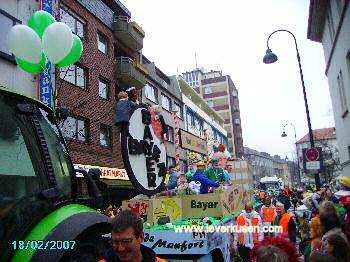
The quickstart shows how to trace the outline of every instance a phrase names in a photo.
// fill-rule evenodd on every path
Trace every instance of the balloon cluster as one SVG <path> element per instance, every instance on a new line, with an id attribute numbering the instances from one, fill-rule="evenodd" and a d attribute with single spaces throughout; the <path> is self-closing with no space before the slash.
<path id="1" fill-rule="evenodd" d="M 80 59 L 83 51 L 83 46 L 79 37 L 73 34 L 70 28 L 64 22 L 56 22 L 55 18 L 48 12 L 41 10 L 33 14 L 28 21 L 28 25 L 16 25 L 11 28 L 7 36 L 7 42 L 11 51 L 16 57 L 16 62 L 23 70 L 33 74 L 37 74 L 46 69 L 46 65 L 48 60 L 60 67 L 65 67 L 75 63 Z"/>

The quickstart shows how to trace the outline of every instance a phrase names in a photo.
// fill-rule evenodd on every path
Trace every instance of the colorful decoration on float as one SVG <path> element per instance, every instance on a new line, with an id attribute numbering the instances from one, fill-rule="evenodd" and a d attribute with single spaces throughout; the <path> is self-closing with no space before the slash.
<path id="1" fill-rule="evenodd" d="M 181 169 L 180 158 L 180 148 L 179 131 L 180 130 L 179 123 L 179 118 L 177 112 L 177 111 L 174 112 L 175 130 L 175 153 L 176 167 L 179 173 Z"/>
<path id="2" fill-rule="evenodd" d="M 11 51 L 15 56 L 16 62 L 21 69 L 32 74 L 38 74 L 46 69 L 47 62 L 50 61 L 56 64 L 60 67 L 64 67 L 73 64 L 79 60 L 83 51 L 83 45 L 79 37 L 73 34 L 70 28 L 64 22 L 56 22 L 55 18 L 48 12 L 41 10 L 34 13 L 28 21 L 28 25 L 16 25 L 11 28 L 7 36 L 7 42 Z"/>

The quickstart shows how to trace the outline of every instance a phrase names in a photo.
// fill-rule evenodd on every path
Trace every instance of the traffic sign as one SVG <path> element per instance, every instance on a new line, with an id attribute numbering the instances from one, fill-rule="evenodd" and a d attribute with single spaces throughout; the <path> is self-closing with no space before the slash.
<path id="1" fill-rule="evenodd" d="M 320 154 L 317 148 L 309 148 L 308 150 L 307 148 L 305 155 L 308 161 L 318 161 L 320 156 Z"/>
<path id="2" fill-rule="evenodd" d="M 305 173 L 314 174 L 322 171 L 323 169 L 323 165 L 322 148 L 320 147 L 314 148 L 316 147 L 313 147 L 309 148 L 304 148 L 303 151 L 303 165 L 304 171 Z"/>

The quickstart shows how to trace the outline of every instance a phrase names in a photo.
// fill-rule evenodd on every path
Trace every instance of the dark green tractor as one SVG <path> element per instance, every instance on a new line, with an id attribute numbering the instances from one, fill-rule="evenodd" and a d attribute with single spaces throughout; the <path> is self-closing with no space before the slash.
<path id="1" fill-rule="evenodd" d="M 96 212 L 96 208 L 102 208 L 102 197 L 91 174 L 84 171 L 78 171 L 84 175 L 83 181 L 87 186 L 89 194 L 83 197 L 79 194 L 76 174 L 65 142 L 56 122 L 56 117 L 52 110 L 36 100 L 0 87 L 0 251 L 0 261 L 95 261 L 108 245 L 101 236 L 110 232 L 111 221 L 108 217 Z"/>

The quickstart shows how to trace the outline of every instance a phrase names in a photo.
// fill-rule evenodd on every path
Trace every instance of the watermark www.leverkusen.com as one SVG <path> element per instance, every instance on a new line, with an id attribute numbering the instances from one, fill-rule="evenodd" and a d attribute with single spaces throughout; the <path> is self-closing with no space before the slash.
<path id="1" fill-rule="evenodd" d="M 234 225 L 230 224 L 232 225 L 209 225 L 201 226 L 195 225 L 187 226 L 189 225 L 174 226 L 174 229 L 176 233 L 184 233 L 201 232 L 212 233 L 216 232 L 227 233 L 254 233 L 252 232 L 259 233 L 259 232 L 266 233 L 282 233 L 283 231 L 283 227 L 281 226 L 242 226 Z"/>

